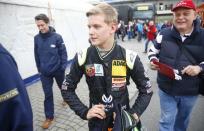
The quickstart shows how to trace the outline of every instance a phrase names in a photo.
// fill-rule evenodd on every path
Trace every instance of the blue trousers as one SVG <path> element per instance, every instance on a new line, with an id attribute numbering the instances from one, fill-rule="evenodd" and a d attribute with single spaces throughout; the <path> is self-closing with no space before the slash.
<path id="1" fill-rule="evenodd" d="M 150 41 L 154 44 L 157 42 L 155 40 L 151 40 L 147 39 L 147 41 L 145 43 L 145 51 L 146 53 L 148 49 L 148 45 Z"/>
<path id="2" fill-rule="evenodd" d="M 167 94 L 161 90 L 159 90 L 160 103 L 161 111 L 161 117 L 159 123 L 159 131 L 186 131 L 189 123 L 190 114 L 196 102 L 198 96 L 172 96 Z"/>
<path id="3" fill-rule="evenodd" d="M 52 88 L 54 79 L 55 79 L 57 84 L 60 89 L 61 89 L 62 84 L 64 80 L 65 75 L 65 71 L 60 70 L 56 71 L 53 75 L 48 76 L 42 75 L 40 77 L 42 84 L 43 89 L 45 97 L 44 103 L 44 107 L 45 117 L 50 119 L 54 118 L 54 105 L 53 96 L 53 92 Z"/>
<path id="4" fill-rule="evenodd" d="M 130 31 L 127 32 L 128 36 L 128 40 L 130 40 L 132 37 L 132 32 Z"/>

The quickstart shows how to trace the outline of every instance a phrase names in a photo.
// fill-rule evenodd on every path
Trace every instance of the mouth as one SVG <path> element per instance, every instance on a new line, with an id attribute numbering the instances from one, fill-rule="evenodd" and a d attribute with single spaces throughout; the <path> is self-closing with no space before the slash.
<path id="1" fill-rule="evenodd" d="M 90 37 L 91 41 L 94 41 L 98 39 L 96 38 L 91 38 Z"/>
<path id="2" fill-rule="evenodd" d="M 45 31 L 44 30 L 40 30 L 41 33 L 45 33 Z"/>
<path id="3" fill-rule="evenodd" d="M 187 22 L 183 22 L 179 21 L 176 23 L 181 24 L 185 24 Z"/>

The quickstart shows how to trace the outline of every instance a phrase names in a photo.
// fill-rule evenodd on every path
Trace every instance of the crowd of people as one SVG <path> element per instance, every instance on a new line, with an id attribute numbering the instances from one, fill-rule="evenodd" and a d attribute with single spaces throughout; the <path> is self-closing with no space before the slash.
<path id="1" fill-rule="evenodd" d="M 153 42 L 151 43 L 155 44 L 155 40 L 158 33 L 159 32 L 163 29 L 172 26 L 171 20 L 167 21 L 166 19 L 164 22 L 165 23 L 160 23 L 154 24 L 156 23 L 152 20 L 141 20 L 137 19 L 139 20 L 129 21 L 127 25 L 125 25 L 124 21 L 120 20 L 118 24 L 118 29 L 117 27 L 116 33 L 117 39 L 120 39 L 120 37 L 123 42 L 126 35 L 127 37 L 127 39 L 130 40 L 136 38 L 138 42 L 142 42 L 142 38 L 145 42 L 144 43 L 144 49 L 143 53 L 147 53 L 148 47 L 149 42 Z"/>
<path id="2" fill-rule="evenodd" d="M 90 131 L 111 131 L 130 130 L 132 129 L 140 131 L 141 125 L 140 118 L 150 103 L 153 92 L 150 80 L 137 53 L 131 50 L 126 49 L 119 45 L 114 37 L 121 37 L 123 42 L 126 33 L 129 39 L 136 38 L 139 42 L 143 38 L 147 39 L 145 44 L 144 53 L 148 53 L 152 69 L 158 70 L 157 83 L 158 82 L 161 113 L 161 117 L 159 123 L 159 131 L 186 131 L 188 127 L 191 112 L 195 104 L 198 97 L 198 91 L 200 79 L 199 75 L 204 72 L 204 56 L 203 52 L 204 46 L 203 39 L 204 33 L 204 29 L 200 27 L 200 22 L 196 15 L 196 7 L 192 0 L 181 0 L 172 8 L 173 16 L 172 26 L 166 21 L 160 29 L 156 28 L 154 21 L 150 21 L 146 24 L 139 21 L 129 22 L 127 26 L 121 21 L 117 23 L 118 14 L 115 8 L 108 4 L 102 3 L 95 6 L 86 13 L 88 21 L 90 47 L 76 54 L 71 65 L 69 73 L 65 75 L 65 71 L 67 64 L 67 53 L 62 36 L 55 31 L 55 29 L 49 26 L 49 18 L 44 14 L 40 14 L 35 17 L 35 22 L 40 32 L 34 38 L 34 52 L 36 65 L 42 84 L 42 88 L 45 95 L 44 104 L 45 120 L 42 124 L 42 129 L 48 129 L 55 119 L 54 111 L 53 92 L 52 88 L 53 84 L 53 79 L 55 79 L 60 90 L 64 102 L 79 116 L 83 119 L 88 121 L 88 126 Z M 0 96 L 0 131 L 33 131 L 33 116 L 31 107 L 25 86 L 19 73 L 16 62 L 9 52 L 0 44 L 0 81 L 1 85 Z M 89 94 L 89 105 L 85 105 L 79 98 L 76 92 L 77 85 L 84 74 L 88 86 Z M 162 73 L 158 63 L 168 66 L 178 70 L 182 79 L 178 79 L 170 78 L 166 73 Z M 130 103 L 128 89 L 130 82 L 130 77 L 138 90 L 138 96 L 131 107 Z M 185 49 L 195 58 L 197 63 L 192 63 L 184 52 Z M 147 48 L 150 40 L 153 44 L 149 50 Z"/>

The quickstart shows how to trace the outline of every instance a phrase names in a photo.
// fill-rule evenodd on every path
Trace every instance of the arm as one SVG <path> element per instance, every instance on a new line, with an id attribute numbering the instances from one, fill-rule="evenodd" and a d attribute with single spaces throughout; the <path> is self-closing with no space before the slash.
<path id="1" fill-rule="evenodd" d="M 60 50 L 58 50 L 60 58 L 61 64 L 62 68 L 61 66 L 62 70 L 65 70 L 67 65 L 67 53 L 65 45 L 63 40 L 61 36 L 59 34 L 59 37 L 57 41 L 58 49 Z"/>
<path id="2" fill-rule="evenodd" d="M 0 74 L 0 81 L 1 85 L 0 90 L 0 124 L 0 129 L 3 130 L 11 130 L 32 131 L 33 129 L 32 112 L 31 107 L 27 93 L 23 82 L 18 72 L 17 67 L 14 60 L 10 55 L 6 54 L 0 54 L 0 69 L 1 67 Z"/>
<path id="3" fill-rule="evenodd" d="M 72 110 L 74 110 L 75 113 L 83 119 L 87 119 L 87 117 L 88 107 L 81 102 L 77 95 L 75 91 L 80 80 L 83 74 L 83 71 L 82 66 L 79 66 L 78 61 L 77 54 L 74 59 L 70 69 L 70 73 L 66 75 L 66 77 L 61 90 L 63 99 L 67 102 Z"/>
<path id="4" fill-rule="evenodd" d="M 154 60 L 159 61 L 158 56 L 159 53 L 161 48 L 161 43 L 163 36 L 159 33 L 156 38 L 156 43 L 151 46 L 149 51 L 148 52 L 148 57 L 150 61 L 151 68 L 154 69 L 158 70 L 158 66 L 153 63 Z"/>
<path id="5" fill-rule="evenodd" d="M 139 93 L 137 99 L 136 99 L 134 104 L 132 108 L 130 109 L 130 113 L 131 113 L 140 117 L 147 107 L 148 106 L 151 99 L 153 93 L 149 78 L 145 75 L 144 67 L 143 66 L 138 56 L 135 59 L 134 66 L 132 70 L 130 72 L 131 77 L 137 86 Z"/>
<path id="6" fill-rule="evenodd" d="M 40 74 L 40 61 L 38 53 L 38 48 L 36 40 L 36 36 L 34 39 L 34 53 L 36 65 L 38 71 Z"/>

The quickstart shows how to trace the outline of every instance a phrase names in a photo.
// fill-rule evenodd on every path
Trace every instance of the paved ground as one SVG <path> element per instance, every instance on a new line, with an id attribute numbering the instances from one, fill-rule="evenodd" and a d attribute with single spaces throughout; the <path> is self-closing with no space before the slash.
<path id="1" fill-rule="evenodd" d="M 156 76 L 156 72 L 149 69 L 148 66 L 148 62 L 147 55 L 142 53 L 144 49 L 144 42 L 142 42 L 138 43 L 135 39 L 129 41 L 127 40 L 120 44 L 126 48 L 131 49 L 137 51 L 143 63 L 146 70 L 150 77 L 152 84 L 154 88 L 154 93 L 153 97 L 149 106 L 141 118 L 146 130 L 144 131 L 157 131 L 158 127 L 157 122 L 158 124 L 160 110 L 159 109 L 159 101 L 157 93 Z M 62 101 L 61 95 L 58 88 L 57 88 L 55 83 L 54 89 L 53 87 L 55 106 L 55 121 L 53 124 L 47 131 L 88 131 L 87 125 L 87 121 L 81 120 L 73 111 L 72 112 L 68 106 L 64 107 L 61 105 Z M 43 130 L 40 126 L 42 122 L 44 119 L 44 109 L 43 105 L 44 95 L 41 87 L 41 83 L 37 82 L 27 88 L 31 102 L 33 110 L 34 120 L 34 130 L 37 131 L 43 131 Z M 192 115 L 192 119 L 190 123 L 189 130 L 187 131 L 203 131 L 204 129 L 204 124 L 203 126 L 204 118 L 203 108 L 204 106 L 204 102 L 203 100 L 204 98 L 200 97 L 198 101 L 198 103 Z M 88 97 L 88 89 L 85 83 L 85 79 L 82 79 L 78 86 L 77 91 L 77 93 L 82 101 L 87 105 L 89 100 Z M 130 84 L 129 88 L 131 103 L 133 103 L 137 90 L 136 91 L 135 86 L 131 81 L 131 86 Z"/>

